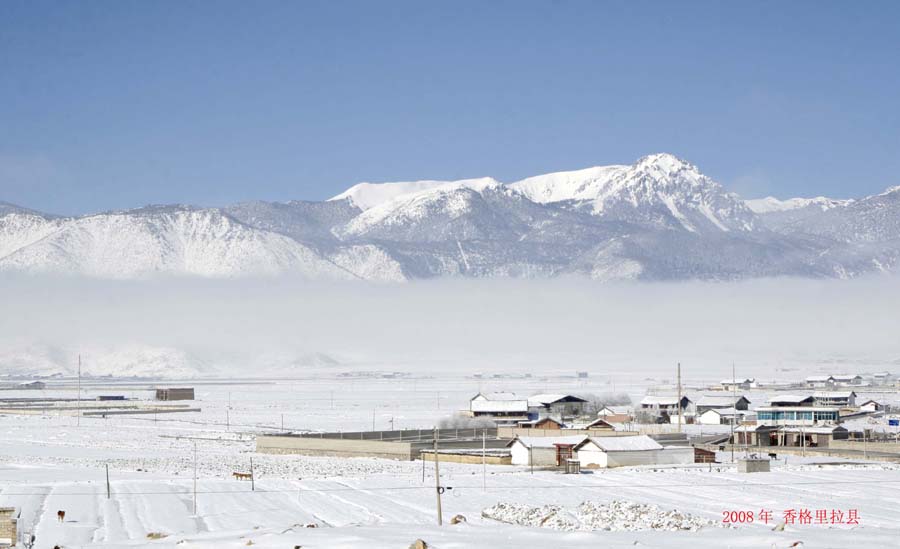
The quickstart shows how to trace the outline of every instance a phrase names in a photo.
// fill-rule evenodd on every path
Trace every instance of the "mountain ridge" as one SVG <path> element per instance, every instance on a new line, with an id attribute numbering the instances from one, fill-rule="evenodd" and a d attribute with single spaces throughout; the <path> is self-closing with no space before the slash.
<path id="1" fill-rule="evenodd" d="M 305 278 L 392 281 L 441 277 L 537 277 L 580 275 L 602 280 L 620 279 L 665 280 L 703 279 L 720 280 L 766 276 L 845 277 L 894 269 L 900 256 L 900 193 L 900 186 L 857 200 L 771 198 L 744 200 L 701 172 L 697 166 L 668 153 L 643 156 L 631 165 L 602 166 L 543 174 L 505 184 L 489 177 L 448 181 L 428 180 L 407 182 L 355 184 L 327 201 L 244 202 L 215 209 L 174 203 L 72 217 L 52 216 L 0 201 L 0 271 L 74 274 L 107 278 L 144 278 L 161 274 L 212 277 L 295 275 Z"/>

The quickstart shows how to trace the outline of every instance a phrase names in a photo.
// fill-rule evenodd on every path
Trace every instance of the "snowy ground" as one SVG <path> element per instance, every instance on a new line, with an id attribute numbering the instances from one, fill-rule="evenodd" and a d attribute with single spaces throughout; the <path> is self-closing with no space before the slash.
<path id="1" fill-rule="evenodd" d="M 575 476 L 506 466 L 489 466 L 484 479 L 480 465 L 441 464 L 441 484 L 452 488 L 443 496 L 444 526 L 437 527 L 433 467 L 416 462 L 261 455 L 253 452 L 252 434 L 279 427 L 283 416 L 286 429 L 360 430 L 386 427 L 425 428 L 463 406 L 484 382 L 465 378 L 382 380 L 350 380 L 321 376 L 315 379 L 261 383 L 194 383 L 202 413 L 136 417 L 80 418 L 56 413 L 0 416 L 0 506 L 12 504 L 22 509 L 21 529 L 35 533 L 37 547 L 127 546 L 178 547 L 405 547 L 418 537 L 438 548 L 489 547 L 787 547 L 800 540 L 808 547 L 900 547 L 900 520 L 895 513 L 900 503 L 900 467 L 891 464 L 850 462 L 828 459 L 828 465 L 793 456 L 766 474 L 738 474 L 732 465 L 602 470 Z M 482 510 L 501 504 L 517 509 L 556 506 L 565 517 L 583 507 L 592 508 L 615 500 L 656 505 L 663 511 L 675 511 L 717 524 L 694 531 L 619 531 L 569 532 L 547 527 L 507 524 L 481 517 Z M 539 391 L 610 392 L 608 381 L 588 382 L 559 378 L 502 381 L 503 386 L 526 394 Z M 781 531 L 771 530 L 789 510 L 858 511 L 860 524 L 794 524 Z M 103 387 L 86 384 L 85 396 L 110 393 L 146 398 L 148 385 L 108 381 Z M 721 527 L 723 511 L 772 511 L 771 523 Z M 232 471 L 247 471 L 252 457 L 257 477 L 256 485 L 231 479 Z M 193 512 L 194 443 L 197 447 L 197 514 Z M 640 396 L 647 387 L 617 383 L 617 390 Z M 2 397 L 66 393 L 70 390 L 6 393 Z M 449 525 L 449 519 L 458 513 L 468 518 L 465 524 Z M 111 478 L 110 499 L 106 497 L 105 468 L 108 464 Z M 66 522 L 57 522 L 56 510 L 66 510 Z"/>

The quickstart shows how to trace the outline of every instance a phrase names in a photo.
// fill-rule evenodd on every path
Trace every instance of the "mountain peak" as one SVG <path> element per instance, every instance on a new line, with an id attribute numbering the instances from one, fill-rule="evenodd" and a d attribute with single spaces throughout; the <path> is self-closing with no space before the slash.
<path id="1" fill-rule="evenodd" d="M 896 186 L 894 186 L 886 188 L 883 192 L 878 195 L 880 196 L 892 195 L 900 193 L 900 185 Z"/>
<path id="2" fill-rule="evenodd" d="M 502 185 L 497 181 L 489 176 L 480 178 L 451 181 L 433 180 L 424 180 L 405 182 L 394 182 L 376 183 L 364 182 L 356 184 L 345 191 L 329 199 L 331 201 L 347 199 L 354 205 L 363 210 L 367 210 L 400 197 L 424 191 L 439 189 L 470 188 L 477 191 L 481 191 L 487 188 Z"/>
<path id="3" fill-rule="evenodd" d="M 690 170 L 699 173 L 696 166 L 670 153 L 656 153 L 639 158 L 634 166 L 637 168 L 655 168 L 671 173 L 683 170 Z"/>

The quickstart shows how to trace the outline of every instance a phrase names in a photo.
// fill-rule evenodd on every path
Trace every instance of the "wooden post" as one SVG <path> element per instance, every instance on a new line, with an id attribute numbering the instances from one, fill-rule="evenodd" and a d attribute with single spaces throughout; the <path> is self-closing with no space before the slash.
<path id="1" fill-rule="evenodd" d="M 682 418 L 684 410 L 681 405 L 682 394 L 681 379 L 681 368 L 680 361 L 677 365 L 677 391 L 678 393 L 676 407 L 678 414 L 678 432 L 681 433 L 682 431 Z"/>
<path id="2" fill-rule="evenodd" d="M 436 486 L 437 508 L 437 522 L 440 527 L 442 524 L 441 489 L 440 482 L 439 466 L 438 445 L 439 429 L 436 427 L 434 431 L 433 449 L 434 449 L 435 474 Z"/>
<path id="3" fill-rule="evenodd" d="M 251 491 L 255 491 L 255 477 L 253 464 L 252 457 L 250 459 L 250 471 L 251 487 Z"/>
<path id="4" fill-rule="evenodd" d="M 483 491 L 486 491 L 486 430 L 483 428 L 482 433 L 483 444 L 482 453 L 483 477 Z"/>
<path id="5" fill-rule="evenodd" d="M 107 499 L 110 499 L 111 495 L 110 487 L 109 472 L 108 464 L 105 464 L 106 472 L 106 481 L 107 495 Z"/>
<path id="6" fill-rule="evenodd" d="M 193 441 L 194 449 L 194 463 L 193 486 L 193 513 L 195 517 L 197 514 L 197 441 Z"/>

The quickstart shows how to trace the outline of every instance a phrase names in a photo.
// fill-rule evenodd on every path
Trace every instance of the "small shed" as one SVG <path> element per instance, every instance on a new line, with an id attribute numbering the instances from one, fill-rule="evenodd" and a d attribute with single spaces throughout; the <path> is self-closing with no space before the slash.
<path id="1" fill-rule="evenodd" d="M 526 421 L 521 421 L 517 423 L 517 427 L 527 429 L 559 430 L 563 428 L 563 424 L 555 419 L 548 417 Z"/>
<path id="2" fill-rule="evenodd" d="M 589 437 L 574 447 L 582 467 L 602 468 L 632 465 L 650 465 L 658 463 L 658 458 L 664 447 L 645 434 L 636 436 L 616 437 Z"/>
<path id="3" fill-rule="evenodd" d="M 188 400 L 195 400 L 194 388 L 156 388 L 156 400 L 163 401 Z"/>
<path id="4" fill-rule="evenodd" d="M 698 447 L 694 447 L 694 463 L 716 463 L 716 453 L 713 451 Z"/>

